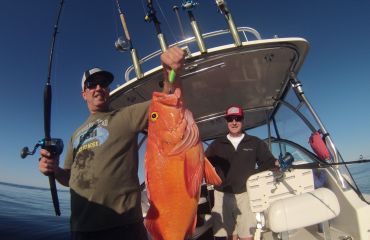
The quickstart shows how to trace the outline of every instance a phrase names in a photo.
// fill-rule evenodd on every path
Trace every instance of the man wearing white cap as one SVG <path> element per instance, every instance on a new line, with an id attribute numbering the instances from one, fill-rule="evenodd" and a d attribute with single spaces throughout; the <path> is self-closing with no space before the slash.
<path id="1" fill-rule="evenodd" d="M 63 168 L 59 167 L 59 156 L 51 156 L 49 152 L 43 149 L 40 152 L 39 170 L 45 175 L 53 173 L 60 184 L 70 187 L 71 199 L 71 240 L 85 240 L 128 239 L 143 240 L 147 238 L 142 216 L 141 203 L 141 196 L 138 174 L 138 149 L 137 140 L 138 134 L 147 126 L 147 110 L 150 102 L 141 103 L 115 110 L 108 109 L 109 85 L 113 80 L 113 75 L 109 72 L 96 67 L 84 72 L 81 85 L 83 98 L 86 102 L 90 115 L 87 119 L 73 134 L 69 142 Z M 169 49 L 161 55 L 161 60 L 166 77 L 172 68 L 176 73 L 183 67 L 184 53 L 179 47 L 169 48 Z M 168 93 L 170 89 L 169 79 L 165 79 L 163 91 Z"/>
<path id="2" fill-rule="evenodd" d="M 264 142 L 255 136 L 251 136 L 243 132 L 244 113 L 242 108 L 238 106 L 231 106 L 226 110 L 225 117 L 229 133 L 226 136 L 218 138 L 211 143 L 206 151 L 206 155 L 216 169 L 217 172 L 223 180 L 221 186 L 215 186 L 214 197 L 214 206 L 212 210 L 213 225 L 213 229 L 216 239 L 250 240 L 254 238 L 251 230 L 255 227 L 255 220 L 249 206 L 246 184 L 248 177 L 257 172 L 269 169 L 275 167 L 275 159 Z"/>

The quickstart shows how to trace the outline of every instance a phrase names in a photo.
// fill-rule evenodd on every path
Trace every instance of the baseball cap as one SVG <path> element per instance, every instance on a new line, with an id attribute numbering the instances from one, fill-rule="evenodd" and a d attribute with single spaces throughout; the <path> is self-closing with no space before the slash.
<path id="1" fill-rule="evenodd" d="M 85 82 L 90 81 L 94 81 L 98 76 L 101 77 L 106 80 L 109 84 L 113 81 L 114 77 L 113 74 L 107 71 L 101 69 L 101 68 L 96 67 L 89 70 L 85 71 L 83 75 L 81 84 L 82 90 L 84 90 Z"/>
<path id="2" fill-rule="evenodd" d="M 244 117 L 244 114 L 242 108 L 238 106 L 232 106 L 230 107 L 226 110 L 226 112 L 225 117 L 234 116 Z"/>

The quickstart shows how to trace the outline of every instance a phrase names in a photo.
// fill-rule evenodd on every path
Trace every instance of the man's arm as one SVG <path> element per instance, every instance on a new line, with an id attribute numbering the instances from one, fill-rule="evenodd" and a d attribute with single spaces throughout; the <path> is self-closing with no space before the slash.
<path id="1" fill-rule="evenodd" d="M 267 145 L 264 141 L 260 140 L 257 151 L 257 160 L 258 170 L 261 171 L 272 169 L 279 166 L 278 162 L 272 154 L 269 149 Z"/>

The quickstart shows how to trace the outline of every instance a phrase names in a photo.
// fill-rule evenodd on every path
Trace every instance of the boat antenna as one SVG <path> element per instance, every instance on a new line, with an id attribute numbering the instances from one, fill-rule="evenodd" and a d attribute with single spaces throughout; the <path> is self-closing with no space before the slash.
<path id="1" fill-rule="evenodd" d="M 153 23 L 155 27 L 160 46 L 162 52 L 164 52 L 168 49 L 168 45 L 164 35 L 160 27 L 160 23 L 157 18 L 155 9 L 154 8 L 152 2 L 152 0 L 147 0 L 147 12 L 145 17 L 145 21 L 149 23 L 149 22 L 153 22 Z M 169 74 L 169 75 L 168 79 L 171 84 L 173 83 L 175 78 L 175 74 L 174 70 L 171 70 Z"/>
<path id="2" fill-rule="evenodd" d="M 179 10 L 178 12 L 179 7 L 176 5 L 174 5 L 173 8 L 172 8 L 176 15 L 176 16 L 178 23 L 181 33 L 182 38 L 183 40 L 185 39 L 185 35 L 183 25 L 179 15 Z"/>
<path id="3" fill-rule="evenodd" d="M 125 39 L 121 37 L 120 37 L 116 40 L 115 44 L 116 50 L 124 52 L 130 50 L 131 57 L 135 71 L 137 78 L 138 79 L 142 77 L 143 76 L 137 52 L 133 45 L 128 29 L 125 19 L 125 18 L 119 3 L 119 0 L 116 0 L 117 9 L 119 14 L 122 26 L 124 31 L 125 37 Z"/>
<path id="4" fill-rule="evenodd" d="M 182 37 L 182 40 L 185 40 L 186 39 L 184 30 L 182 22 L 180 18 L 179 11 L 178 12 L 179 7 L 176 5 L 174 5 L 173 8 L 172 8 L 176 15 L 176 16 L 181 33 Z M 186 50 L 186 55 L 190 57 L 191 56 L 191 52 L 188 44 L 184 44 L 186 45 L 183 47 L 182 47 L 185 52 Z"/>
<path id="5" fill-rule="evenodd" d="M 192 9 L 196 7 L 199 3 L 193 0 L 183 0 L 182 7 L 182 9 L 186 10 L 188 14 L 190 21 L 191 26 L 196 39 L 197 43 L 199 49 L 202 54 L 207 53 L 207 50 L 201 33 L 192 11 Z"/>
<path id="6" fill-rule="evenodd" d="M 235 45 L 238 46 L 242 46 L 241 41 L 239 37 L 238 32 L 232 17 L 231 13 L 226 4 L 226 1 L 224 0 L 215 0 L 219 11 L 221 13 L 224 15 L 229 27 L 230 32 L 234 40 Z"/>
<path id="7" fill-rule="evenodd" d="M 56 138 L 51 138 L 50 132 L 51 120 L 51 109 L 52 97 L 51 80 L 51 76 L 56 38 L 58 31 L 59 22 L 63 6 L 64 0 L 61 0 L 55 25 L 54 26 L 54 30 L 52 36 L 52 40 L 50 50 L 47 80 L 44 89 L 44 139 L 40 140 L 35 146 L 32 152 L 29 151 L 28 147 L 24 147 L 21 151 L 21 157 L 24 158 L 29 155 L 33 155 L 38 147 L 40 147 L 49 151 L 52 156 L 58 156 L 62 153 L 63 149 L 63 140 Z M 51 193 L 53 203 L 56 216 L 60 216 L 61 212 L 60 211 L 59 202 L 56 185 L 54 173 L 49 173 L 48 175 Z"/>

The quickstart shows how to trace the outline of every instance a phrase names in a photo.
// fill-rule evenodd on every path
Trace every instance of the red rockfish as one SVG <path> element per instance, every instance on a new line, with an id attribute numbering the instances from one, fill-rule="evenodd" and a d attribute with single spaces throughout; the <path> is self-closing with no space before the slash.
<path id="1" fill-rule="evenodd" d="M 181 240 L 190 235 L 194 232 L 196 224 L 196 218 L 198 202 L 200 194 L 200 187 L 204 176 L 207 183 L 215 185 L 221 184 L 221 180 L 214 169 L 210 162 L 205 158 L 202 144 L 199 138 L 199 131 L 197 126 L 190 111 L 184 108 L 181 98 L 181 91 L 177 88 L 173 94 L 169 94 L 154 92 L 151 104 L 149 108 L 149 120 L 147 149 L 145 155 L 145 173 L 147 190 L 150 206 L 145 219 L 145 225 L 153 240 Z"/>

